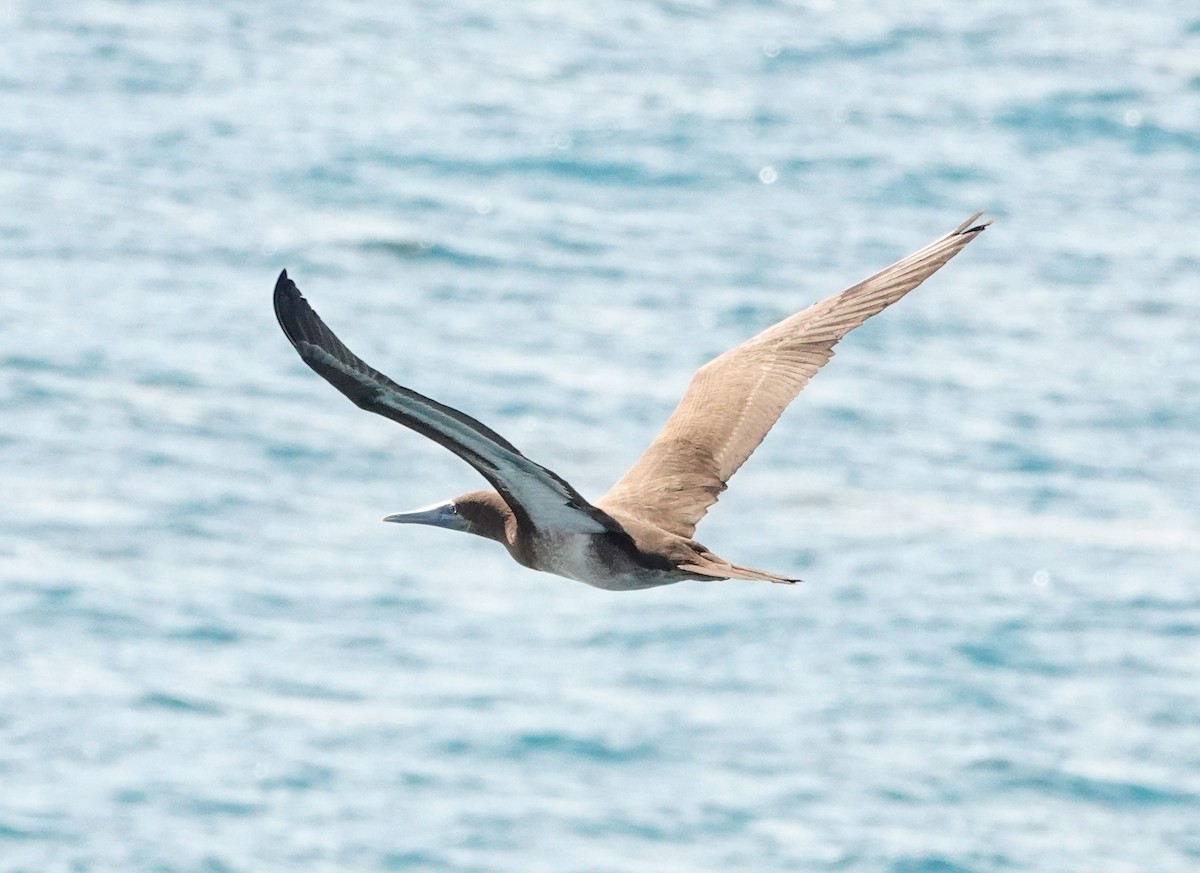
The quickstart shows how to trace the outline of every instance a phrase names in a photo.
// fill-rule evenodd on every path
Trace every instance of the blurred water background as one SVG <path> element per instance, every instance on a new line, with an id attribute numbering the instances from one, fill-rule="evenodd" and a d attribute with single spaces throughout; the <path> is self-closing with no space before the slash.
<path id="1" fill-rule="evenodd" d="M 1186 5 L 1087 0 L 942 4 L 624 0 L 605 2 L 208 3 L 11 1 L 0 5 L 0 864 L 2 871 L 921 871 L 1192 871 L 1200 866 L 1200 14 Z M 399 381 L 474 414 L 594 497 L 650 442 L 697 365 L 770 323 L 918 248 L 985 206 L 997 223 L 922 289 L 847 339 L 700 526 L 699 539 L 733 560 L 805 576 L 807 585 L 691 584 L 620 596 L 517 567 L 496 544 L 441 531 L 381 525 L 380 517 L 480 486 L 472 470 L 424 439 L 355 408 L 303 367 L 274 324 L 269 292 L 283 266 L 351 347 Z"/>

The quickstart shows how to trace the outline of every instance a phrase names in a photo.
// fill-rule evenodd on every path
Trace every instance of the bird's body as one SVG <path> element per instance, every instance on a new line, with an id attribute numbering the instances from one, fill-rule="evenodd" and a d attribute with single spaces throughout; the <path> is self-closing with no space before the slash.
<path id="1" fill-rule="evenodd" d="M 605 590 L 634 590 L 670 584 L 690 577 L 669 566 L 656 566 L 661 561 L 639 549 L 629 547 L 628 542 L 621 542 L 616 534 L 557 534 L 552 532 L 547 534 L 536 533 L 531 537 L 534 557 L 526 566 L 585 583 Z"/>
<path id="2" fill-rule="evenodd" d="M 465 459 L 496 489 L 473 492 L 434 507 L 387 517 L 387 521 L 428 524 L 476 534 L 501 542 L 519 564 L 610 590 L 638 590 L 686 580 L 745 579 L 790 583 L 798 579 L 734 564 L 714 554 L 692 538 L 695 526 L 726 487 L 727 481 L 756 448 L 786 406 L 833 353 L 833 346 L 850 330 L 912 290 L 976 237 L 986 225 L 973 226 L 977 214 L 951 233 L 875 275 L 780 322 L 701 367 L 663 430 L 632 468 L 600 499 L 590 504 L 561 477 L 527 458 L 497 433 L 464 413 L 400 386 L 359 359 L 319 319 L 284 270 L 276 284 L 274 302 L 278 322 L 304 361 L 356 404 L 412 428 Z"/>

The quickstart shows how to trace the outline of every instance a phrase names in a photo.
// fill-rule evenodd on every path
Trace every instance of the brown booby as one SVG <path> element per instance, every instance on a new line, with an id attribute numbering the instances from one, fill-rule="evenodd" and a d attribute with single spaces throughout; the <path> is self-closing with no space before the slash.
<path id="1" fill-rule="evenodd" d="M 741 579 L 793 583 L 799 579 L 738 565 L 717 556 L 691 537 L 697 524 L 727 486 L 727 481 L 757 447 L 785 408 L 833 354 L 833 347 L 845 334 L 913 290 L 973 240 L 989 223 L 975 225 L 979 212 L 949 234 L 857 284 L 783 320 L 701 367 L 664 427 L 647 450 L 603 497 L 591 504 L 555 472 L 532 461 L 499 434 L 467 414 L 401 386 L 359 359 L 335 336 L 311 308 L 284 269 L 274 290 L 274 307 L 279 324 L 305 363 L 361 408 L 392 419 L 442 445 L 474 467 L 495 490 L 473 491 L 444 503 L 384 518 L 388 522 L 427 524 L 475 534 L 501 542 L 519 564 L 610 590 L 644 589 L 685 580 Z"/>

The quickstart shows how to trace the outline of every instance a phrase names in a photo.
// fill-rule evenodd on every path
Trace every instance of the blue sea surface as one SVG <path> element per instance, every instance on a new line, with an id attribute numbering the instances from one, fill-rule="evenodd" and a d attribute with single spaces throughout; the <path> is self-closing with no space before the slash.
<path id="1" fill-rule="evenodd" d="M 1200 860 L 1200 13 L 1186 4 L 1072 0 L 940 4 L 687 0 L 501 4 L 479 0 L 321 3 L 11 2 L 0 5 L 0 872 L 403 871 L 522 873 L 1197 871 Z M 617 595 L 519 567 L 494 543 L 437 530 L 382 525 L 379 518 L 482 486 L 474 471 L 426 439 L 354 407 L 302 365 L 274 322 L 269 294 L 282 267 L 354 351 L 402 383 L 480 418 L 593 499 L 648 445 L 698 366 L 751 334 L 919 248 L 983 207 L 996 224 L 920 289 L 846 339 L 699 527 L 699 539 L 729 559 L 806 578 L 801 587 L 720 581 Z"/>

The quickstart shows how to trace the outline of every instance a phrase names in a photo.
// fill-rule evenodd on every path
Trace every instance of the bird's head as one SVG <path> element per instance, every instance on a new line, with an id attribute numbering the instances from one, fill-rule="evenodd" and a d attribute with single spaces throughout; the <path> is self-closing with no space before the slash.
<path id="1" fill-rule="evenodd" d="M 506 543 L 506 529 L 508 520 L 513 513 L 497 492 L 478 491 L 468 493 L 454 499 L 415 510 L 386 516 L 383 520 L 387 522 L 429 525 L 474 534 Z"/>

